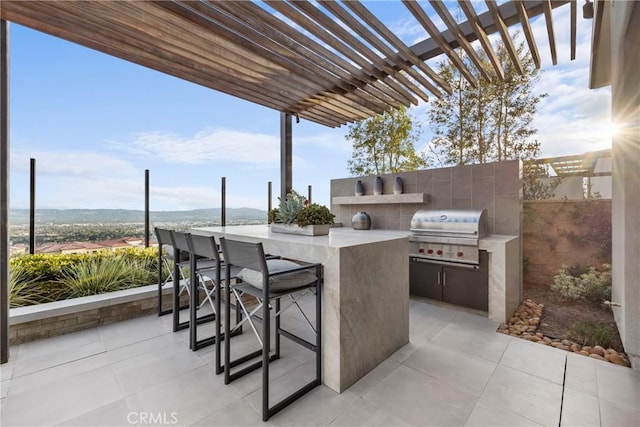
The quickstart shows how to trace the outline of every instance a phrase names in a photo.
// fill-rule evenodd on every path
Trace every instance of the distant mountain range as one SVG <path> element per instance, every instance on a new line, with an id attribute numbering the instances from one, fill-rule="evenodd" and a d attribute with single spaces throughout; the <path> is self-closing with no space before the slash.
<path id="1" fill-rule="evenodd" d="M 37 209 L 35 213 L 36 222 L 42 224 L 90 224 L 101 223 L 105 224 L 112 223 L 144 223 L 144 211 L 140 210 L 112 209 Z M 221 215 L 221 208 L 214 208 L 210 209 L 200 209 L 184 211 L 150 211 L 150 222 L 199 222 L 220 221 Z M 226 213 L 227 221 L 257 220 L 266 219 L 267 211 L 250 208 L 227 208 Z M 29 209 L 10 209 L 10 222 L 16 225 L 29 223 Z"/>

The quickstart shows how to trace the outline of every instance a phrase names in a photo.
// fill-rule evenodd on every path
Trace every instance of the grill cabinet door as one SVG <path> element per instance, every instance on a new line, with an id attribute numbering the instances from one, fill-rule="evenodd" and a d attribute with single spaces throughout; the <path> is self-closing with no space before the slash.
<path id="1" fill-rule="evenodd" d="M 449 266 L 443 267 L 443 272 L 442 301 L 449 303 L 472 308 L 483 311 L 488 311 L 488 281 L 487 260 L 488 254 L 484 251 L 480 251 L 481 260 L 479 269 Z"/>
<path id="2" fill-rule="evenodd" d="M 431 263 L 421 259 L 412 257 L 410 260 L 410 294 L 440 301 L 443 299 L 443 290 L 439 279 L 442 273 L 442 266 L 437 264 Z"/>

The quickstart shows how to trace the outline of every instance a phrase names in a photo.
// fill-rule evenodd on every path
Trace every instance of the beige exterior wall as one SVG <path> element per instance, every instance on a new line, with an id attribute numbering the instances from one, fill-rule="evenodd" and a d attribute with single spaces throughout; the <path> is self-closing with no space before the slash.
<path id="1" fill-rule="evenodd" d="M 617 1 L 609 3 L 611 19 L 611 52 L 612 118 L 621 130 L 614 138 L 612 146 L 613 159 L 612 240 L 613 248 L 612 267 L 613 291 L 612 300 L 621 305 L 613 309 L 625 350 L 630 357 L 634 369 L 640 369 L 640 158 L 640 71 L 640 2 L 629 2 Z"/>

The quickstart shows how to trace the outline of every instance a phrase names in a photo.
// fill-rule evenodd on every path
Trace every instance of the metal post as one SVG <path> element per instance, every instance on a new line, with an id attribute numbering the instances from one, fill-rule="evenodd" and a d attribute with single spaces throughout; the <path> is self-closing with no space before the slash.
<path id="1" fill-rule="evenodd" d="M 8 235 L 9 227 L 9 169 L 10 165 L 9 156 L 9 83 L 9 22 L 0 19 L 0 363 L 6 363 L 9 359 L 9 296 L 8 292 L 9 274 L 9 239 Z"/>
<path id="2" fill-rule="evenodd" d="M 308 185 L 308 195 L 307 199 L 309 204 L 313 203 L 312 202 L 312 186 L 310 185 Z"/>
<path id="3" fill-rule="evenodd" d="M 226 177 L 222 177 L 221 182 L 221 224 L 222 226 L 226 226 Z"/>
<path id="4" fill-rule="evenodd" d="M 281 169 L 280 173 L 281 177 L 281 189 L 280 193 L 283 201 L 292 188 L 292 115 L 285 113 L 281 113 L 280 131 L 281 135 Z"/>
<path id="5" fill-rule="evenodd" d="M 268 207 L 267 211 L 270 212 L 272 209 L 272 183 L 270 180 L 268 183 Z"/>
<path id="6" fill-rule="evenodd" d="M 145 243 L 145 248 L 149 248 L 150 238 L 150 213 L 149 190 L 149 169 L 145 169 L 145 215 L 144 213 L 145 229 L 144 235 Z"/>
<path id="7" fill-rule="evenodd" d="M 30 160 L 30 216 L 29 239 L 29 253 L 33 255 L 35 252 L 36 241 L 35 230 L 35 205 L 36 199 L 35 195 L 36 189 L 36 159 L 32 158 Z"/>

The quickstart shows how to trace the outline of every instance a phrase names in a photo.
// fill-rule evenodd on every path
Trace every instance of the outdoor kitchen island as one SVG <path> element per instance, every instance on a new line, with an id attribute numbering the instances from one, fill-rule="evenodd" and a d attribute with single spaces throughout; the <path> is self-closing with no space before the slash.
<path id="1" fill-rule="evenodd" d="M 262 242 L 265 252 L 296 260 L 323 264 L 324 280 L 322 297 L 323 383 L 337 392 L 342 392 L 404 345 L 409 342 L 409 282 L 408 231 L 392 230 L 357 230 L 341 227 L 331 228 L 329 235 L 321 236 L 307 236 L 272 232 L 267 225 L 236 226 L 193 228 L 192 233 L 250 242 Z"/>

